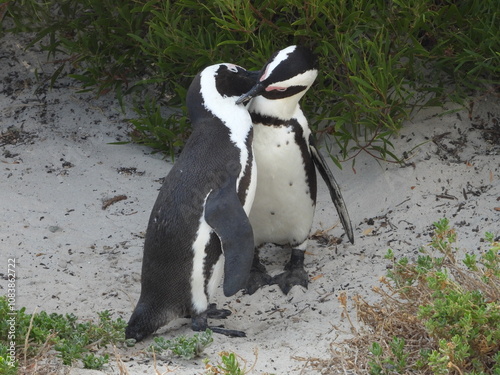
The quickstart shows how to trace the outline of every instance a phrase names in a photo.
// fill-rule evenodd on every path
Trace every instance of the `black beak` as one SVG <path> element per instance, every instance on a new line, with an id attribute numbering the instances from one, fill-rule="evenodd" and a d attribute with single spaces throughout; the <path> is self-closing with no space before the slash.
<path id="1" fill-rule="evenodd" d="M 256 79 L 260 78 L 261 71 L 259 70 L 251 71 L 253 70 L 247 70 L 246 72 L 248 76 L 255 80 L 258 80 Z"/>
<path id="2" fill-rule="evenodd" d="M 252 98 L 261 94 L 265 89 L 265 85 L 260 82 L 255 85 L 246 93 L 242 95 L 237 99 L 236 104 L 239 104 L 246 103 L 252 99 Z"/>

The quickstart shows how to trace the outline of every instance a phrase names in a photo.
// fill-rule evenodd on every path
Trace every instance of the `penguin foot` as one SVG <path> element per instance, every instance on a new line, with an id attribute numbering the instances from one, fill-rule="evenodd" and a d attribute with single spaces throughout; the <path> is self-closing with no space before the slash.
<path id="1" fill-rule="evenodd" d="M 200 314 L 193 317 L 191 322 L 192 330 L 197 331 L 204 331 L 208 329 L 215 333 L 222 334 L 229 337 L 246 337 L 246 333 L 242 331 L 234 330 L 227 329 L 222 326 L 209 326 L 207 320 L 208 318 L 219 319 L 224 319 L 231 314 L 231 311 L 226 309 L 217 309 L 215 304 L 210 304 L 207 310 Z"/>
<path id="2" fill-rule="evenodd" d="M 208 328 L 213 331 L 212 332 L 224 335 L 230 337 L 246 337 L 246 333 L 242 331 L 226 329 L 222 327 L 216 326 L 209 326 Z"/>
<path id="3" fill-rule="evenodd" d="M 265 266 L 261 263 L 257 252 L 256 251 L 254 258 L 252 266 L 245 290 L 246 293 L 250 295 L 254 294 L 258 289 L 265 285 L 270 285 L 273 278 L 268 274 L 267 274 Z"/>
<path id="4" fill-rule="evenodd" d="M 293 288 L 292 287 L 296 285 L 302 286 L 307 289 L 308 287 L 308 276 L 307 272 L 303 269 L 292 269 L 294 270 L 287 271 L 275 276 L 273 279 L 272 284 L 277 284 L 285 295 Z"/>
<path id="5" fill-rule="evenodd" d="M 250 295 L 254 294 L 257 290 L 263 286 L 267 285 L 271 285 L 272 283 L 273 278 L 271 276 L 264 272 L 259 272 L 251 270 L 247 283 L 246 287 L 245 292 Z"/>
<path id="6" fill-rule="evenodd" d="M 215 303 L 211 304 L 210 304 L 208 308 L 205 313 L 206 313 L 207 318 L 218 319 L 226 319 L 230 314 L 231 316 L 231 311 L 226 309 L 217 309 L 217 307 Z"/>
<path id="7" fill-rule="evenodd" d="M 291 257 L 289 261 L 285 267 L 285 272 L 275 276 L 272 280 L 272 284 L 277 284 L 283 292 L 284 294 L 288 294 L 292 287 L 296 285 L 302 286 L 307 289 L 308 287 L 308 275 L 304 268 L 304 251 L 299 249 L 292 249 Z"/>

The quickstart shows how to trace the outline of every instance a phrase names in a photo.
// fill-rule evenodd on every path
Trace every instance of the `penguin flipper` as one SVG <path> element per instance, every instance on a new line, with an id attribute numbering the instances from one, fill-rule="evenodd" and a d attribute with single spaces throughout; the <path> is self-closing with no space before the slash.
<path id="1" fill-rule="evenodd" d="M 224 278 L 223 289 L 225 296 L 230 296 L 245 288 L 250 272 L 254 255 L 254 243 L 252 227 L 240 201 L 236 192 L 236 183 L 235 179 L 230 179 L 227 183 L 218 190 L 213 190 L 207 197 L 205 208 L 205 219 L 219 237 L 225 259 L 224 266 Z"/>
<path id="2" fill-rule="evenodd" d="M 331 198 L 335 206 L 347 236 L 352 244 L 354 244 L 354 236 L 351 221 L 343 198 L 341 193 L 340 188 L 321 153 L 318 150 L 316 146 L 316 141 L 312 133 L 309 138 L 309 143 L 312 156 L 315 165 L 328 187 Z"/>

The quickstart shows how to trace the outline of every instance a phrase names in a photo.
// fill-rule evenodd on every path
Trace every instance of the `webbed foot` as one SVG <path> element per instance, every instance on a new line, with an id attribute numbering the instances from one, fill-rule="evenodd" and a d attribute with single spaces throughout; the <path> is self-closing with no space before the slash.
<path id="1" fill-rule="evenodd" d="M 288 294 L 292 287 L 296 285 L 302 286 L 307 289 L 308 287 L 308 275 L 304 268 L 304 257 L 305 251 L 298 249 L 292 249 L 291 257 L 289 261 L 285 266 L 285 272 L 275 276 L 272 280 L 272 284 L 277 284 L 283 292 L 284 294 Z"/>
<path id="2" fill-rule="evenodd" d="M 258 289 L 265 285 L 271 285 L 273 278 L 268 274 L 267 274 L 265 266 L 261 264 L 257 251 L 254 256 L 253 262 L 246 288 L 245 290 L 247 294 L 251 295 L 255 293 Z"/>
<path id="3" fill-rule="evenodd" d="M 236 330 L 227 329 L 222 326 L 208 326 L 208 318 L 217 319 L 224 319 L 231 314 L 231 311 L 226 309 L 217 309 L 215 304 L 210 304 L 206 311 L 193 317 L 192 316 L 191 326 L 194 331 L 205 331 L 207 328 L 216 333 L 231 337 L 246 337 L 245 332 Z"/>

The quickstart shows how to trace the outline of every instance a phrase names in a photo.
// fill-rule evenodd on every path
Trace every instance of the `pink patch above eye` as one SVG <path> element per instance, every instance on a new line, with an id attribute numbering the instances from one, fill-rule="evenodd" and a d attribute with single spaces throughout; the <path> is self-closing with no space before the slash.
<path id="1" fill-rule="evenodd" d="M 269 86 L 267 87 L 266 87 L 265 91 L 286 91 L 287 88 L 285 87 L 273 86 Z"/>
<path id="2" fill-rule="evenodd" d="M 260 78 L 259 81 L 261 82 L 266 79 L 267 79 L 268 76 L 269 64 L 266 68 L 265 72 L 264 73 Z"/>

